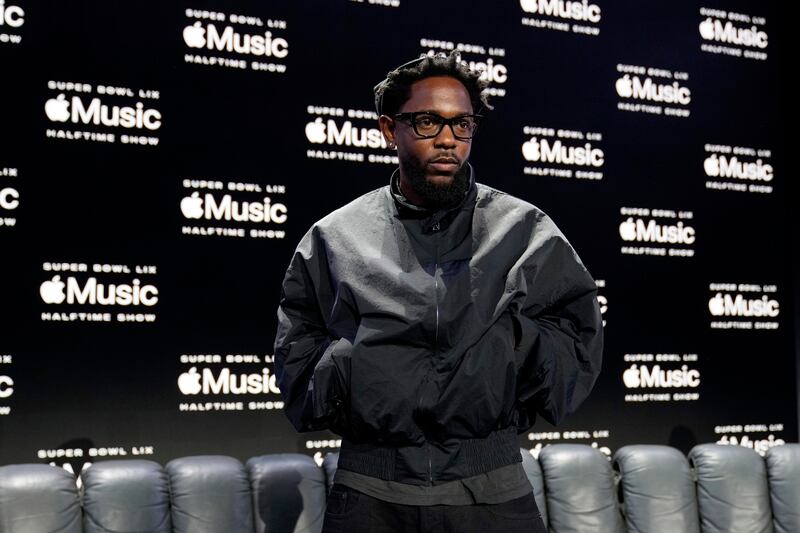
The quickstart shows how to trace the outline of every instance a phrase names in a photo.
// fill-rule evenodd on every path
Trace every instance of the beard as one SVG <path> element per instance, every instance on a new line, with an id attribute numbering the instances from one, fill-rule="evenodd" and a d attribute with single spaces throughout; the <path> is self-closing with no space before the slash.
<path id="1" fill-rule="evenodd" d="M 464 197 L 470 185 L 470 171 L 465 160 L 455 173 L 452 180 L 449 184 L 431 183 L 426 177 L 425 169 L 417 160 L 410 157 L 400 157 L 400 166 L 411 187 L 423 200 L 425 207 L 431 210 L 437 210 L 458 205 Z"/>

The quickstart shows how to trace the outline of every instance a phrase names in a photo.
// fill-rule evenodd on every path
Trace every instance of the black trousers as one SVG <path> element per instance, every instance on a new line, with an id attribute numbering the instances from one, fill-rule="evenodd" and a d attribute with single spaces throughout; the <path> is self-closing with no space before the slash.
<path id="1" fill-rule="evenodd" d="M 322 533 L 393 533 L 397 532 L 432 533 L 547 533 L 532 492 L 520 498 L 497 504 L 413 506 L 391 503 L 375 498 L 335 482 L 328 497 Z"/>

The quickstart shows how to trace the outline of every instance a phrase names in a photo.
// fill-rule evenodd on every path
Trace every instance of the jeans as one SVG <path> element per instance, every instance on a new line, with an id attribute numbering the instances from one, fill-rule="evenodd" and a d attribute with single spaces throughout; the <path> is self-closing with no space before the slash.
<path id="1" fill-rule="evenodd" d="M 322 533 L 386 533 L 390 532 L 443 533 L 547 533 L 532 492 L 525 496 L 498 504 L 478 504 L 458 506 L 441 505 L 425 506 L 414 506 L 391 503 L 375 498 L 335 482 L 328 497 Z"/>

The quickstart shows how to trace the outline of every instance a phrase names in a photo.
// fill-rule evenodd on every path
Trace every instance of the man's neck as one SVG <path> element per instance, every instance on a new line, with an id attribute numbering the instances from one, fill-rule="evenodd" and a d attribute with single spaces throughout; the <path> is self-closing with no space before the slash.
<path id="1" fill-rule="evenodd" d="M 404 176 L 403 172 L 401 167 L 400 171 L 399 186 L 401 194 L 411 203 L 414 205 L 425 208 L 426 206 L 424 201 L 420 195 L 412 188 L 409 181 Z"/>

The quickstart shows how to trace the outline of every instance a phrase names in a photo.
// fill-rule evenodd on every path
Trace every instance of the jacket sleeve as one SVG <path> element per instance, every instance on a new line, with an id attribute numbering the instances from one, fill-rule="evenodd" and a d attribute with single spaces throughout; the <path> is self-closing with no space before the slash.
<path id="1" fill-rule="evenodd" d="M 276 379 L 284 401 L 284 410 L 291 423 L 300 432 L 330 429 L 342 435 L 347 431 L 344 417 L 349 368 L 349 355 L 352 344 L 345 338 L 332 338 L 327 327 L 325 305 L 330 294 L 328 270 L 324 246 L 317 242 L 312 228 L 301 241 L 291 260 L 283 282 L 278 312 L 278 325 L 274 346 Z"/>
<path id="2" fill-rule="evenodd" d="M 590 393 L 600 372 L 602 361 L 603 329 L 596 284 L 576 253 L 561 232 L 545 216 L 542 232 L 546 236 L 533 238 L 528 250 L 529 254 L 521 269 L 527 297 L 520 313 L 515 313 L 515 330 L 522 363 L 518 371 L 517 396 L 522 408 L 518 425 L 520 433 L 532 427 L 538 413 L 555 426 L 578 408 Z"/>

